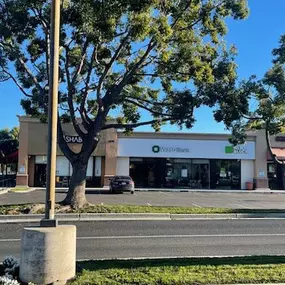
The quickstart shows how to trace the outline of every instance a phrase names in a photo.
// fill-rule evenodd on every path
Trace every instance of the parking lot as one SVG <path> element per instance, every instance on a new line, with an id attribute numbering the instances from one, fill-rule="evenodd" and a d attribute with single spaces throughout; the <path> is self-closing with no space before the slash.
<path id="1" fill-rule="evenodd" d="M 129 193 L 119 194 L 109 194 L 108 190 L 95 190 L 87 189 L 86 194 L 89 202 L 95 204 L 118 204 L 141 205 L 175 206 L 209 207 L 217 207 L 243 209 L 249 208 L 260 209 L 285 209 L 285 193 L 271 194 L 273 193 L 240 193 L 192 192 L 183 192 L 143 191 L 138 191 L 133 195 Z M 9 193 L 0 195 L 0 205 L 31 203 L 44 203 L 45 199 L 45 190 L 37 190 L 29 193 Z M 61 201 L 65 196 L 65 190 L 57 190 L 56 197 L 57 202 Z"/>

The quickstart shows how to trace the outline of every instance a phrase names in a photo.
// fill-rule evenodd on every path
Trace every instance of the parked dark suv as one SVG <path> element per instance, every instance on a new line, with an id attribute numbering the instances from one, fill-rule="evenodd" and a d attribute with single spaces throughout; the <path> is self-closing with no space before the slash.
<path id="1" fill-rule="evenodd" d="M 109 189 L 110 189 L 110 193 L 120 192 L 129 191 L 132 193 L 130 194 L 134 194 L 134 183 L 131 177 L 129 176 L 115 176 L 111 179 Z"/>

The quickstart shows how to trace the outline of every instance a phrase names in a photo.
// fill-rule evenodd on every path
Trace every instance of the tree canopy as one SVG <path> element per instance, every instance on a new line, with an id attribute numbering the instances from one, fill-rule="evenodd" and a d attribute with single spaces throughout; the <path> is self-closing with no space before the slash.
<path id="1" fill-rule="evenodd" d="M 235 139 L 243 141 L 245 137 L 245 130 L 265 130 L 269 149 L 271 149 L 269 139 L 270 135 L 274 135 L 285 132 L 285 72 L 284 68 L 285 60 L 285 34 L 280 39 L 279 47 L 273 50 L 272 53 L 274 57 L 272 61 L 273 65 L 265 74 L 263 78 L 259 80 L 256 76 L 252 76 L 247 82 L 242 82 L 240 90 L 246 90 L 248 91 L 243 93 L 244 99 L 248 102 L 247 107 L 241 112 L 238 120 L 229 121 L 229 125 L 232 124 Z"/>
<path id="2" fill-rule="evenodd" d="M 7 128 L 0 130 L 0 163 L 6 163 L 7 161 L 7 157 L 12 154 L 18 150 L 18 144 L 19 128 L 15 127 L 11 129 Z"/>
<path id="3" fill-rule="evenodd" d="M 75 0 L 62 0 L 60 43 L 60 63 L 59 122 L 72 122 L 77 133 L 83 139 L 82 150 L 78 153 L 74 153 L 63 140 L 63 132 L 60 123 L 58 141 L 63 152 L 75 168 L 79 164 L 86 165 L 89 157 L 96 147 L 102 130 L 110 128 L 118 128 L 130 131 L 139 126 L 151 125 L 157 132 L 164 123 L 176 124 L 180 127 L 191 128 L 195 121 L 194 110 L 202 106 L 215 107 L 215 120 L 221 120 L 221 113 L 225 108 L 237 119 L 248 103 L 240 93 L 234 91 L 237 77 L 234 59 L 237 50 L 234 46 L 228 47 L 222 37 L 227 33 L 226 18 L 242 19 L 248 16 L 247 0 Z M 0 0 L 0 63 L 2 80 L 12 79 L 26 98 L 20 102 L 26 113 L 46 121 L 48 104 L 50 47 L 50 1 L 36 0 Z M 115 116 L 116 122 L 111 124 L 107 123 L 107 115 Z"/>

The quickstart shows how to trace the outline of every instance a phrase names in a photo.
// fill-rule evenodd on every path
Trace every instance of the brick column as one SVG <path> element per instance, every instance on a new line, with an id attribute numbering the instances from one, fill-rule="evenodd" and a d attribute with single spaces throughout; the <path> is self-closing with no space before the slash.
<path id="1" fill-rule="evenodd" d="M 260 130 L 256 132 L 256 148 L 255 169 L 255 174 L 254 181 L 255 189 L 269 190 L 269 187 L 267 173 L 267 154 L 268 150 L 266 141 L 265 132 L 264 130 Z"/>
<path id="2" fill-rule="evenodd" d="M 28 129 L 29 123 L 19 118 L 20 125 L 19 140 L 18 161 L 18 168 L 16 180 L 16 184 L 20 186 L 28 186 L 28 136 L 29 138 Z"/>
<path id="3" fill-rule="evenodd" d="M 116 175 L 117 157 L 117 131 L 114 129 L 110 129 L 106 131 L 106 139 L 105 164 L 104 183 L 104 187 L 108 187 L 109 185 L 109 179 Z"/>

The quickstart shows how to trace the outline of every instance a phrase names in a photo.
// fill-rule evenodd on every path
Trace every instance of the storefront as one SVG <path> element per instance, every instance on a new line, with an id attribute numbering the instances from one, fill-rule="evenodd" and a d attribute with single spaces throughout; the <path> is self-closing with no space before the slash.
<path id="1" fill-rule="evenodd" d="M 129 175 L 133 178 L 137 187 L 148 188 L 182 188 L 205 189 L 245 189 L 245 182 L 253 182 L 254 172 L 255 150 L 255 141 L 249 141 L 243 145 L 234 147 L 229 144 L 228 139 L 221 140 L 221 137 L 210 139 L 211 138 L 203 139 L 192 139 L 190 134 L 187 139 L 142 139 L 133 137 L 127 138 L 122 137 L 118 139 L 118 159 L 125 162 L 129 167 L 124 168 L 125 172 L 119 174 Z"/>
<path id="2" fill-rule="evenodd" d="M 204 189 L 246 189 L 246 182 L 254 183 L 256 189 L 268 189 L 267 168 L 267 151 L 265 137 L 260 133 L 252 133 L 248 135 L 246 143 L 235 147 L 228 143 L 229 136 L 225 134 L 163 133 L 134 132 L 131 137 L 113 129 L 109 129 L 102 132 L 101 139 L 96 149 L 89 159 L 87 173 L 87 187 L 107 187 L 111 178 L 116 175 L 130 175 L 134 180 L 137 188 L 181 188 Z M 27 117 L 19 117 L 20 125 L 19 153 L 17 179 L 17 185 L 45 186 L 46 174 L 47 134 L 47 125 L 41 123 L 37 120 Z M 57 153 L 56 182 L 57 187 L 68 187 L 72 171 L 71 165 L 58 148 Z M 81 138 L 77 136 L 71 124 L 63 124 L 66 141 L 74 152 L 80 152 L 82 145 Z"/>
<path id="3" fill-rule="evenodd" d="M 41 123 L 36 119 L 25 117 L 19 117 L 20 124 L 19 147 L 18 167 L 17 178 L 17 185 L 27 185 L 35 187 L 45 187 L 46 183 L 47 148 L 47 136 L 48 134 L 47 125 Z M 110 138 L 112 139 L 112 132 L 107 133 L 103 133 L 102 138 L 96 150 L 92 154 L 88 162 L 86 183 L 87 187 L 100 187 L 104 185 L 104 180 L 106 156 L 106 148 L 109 144 L 105 142 Z M 63 154 L 58 147 L 57 151 L 56 170 L 56 187 L 68 187 L 70 178 L 72 174 L 72 167 L 69 161 Z M 77 136 L 71 124 L 64 124 L 63 128 L 65 135 L 65 139 L 71 149 L 76 153 L 80 151 L 82 146 L 82 142 L 81 137 Z"/>
<path id="4" fill-rule="evenodd" d="M 204 189 L 241 189 L 241 164 L 240 160 L 197 159 L 165 158 L 130 158 L 130 176 L 134 179 L 136 187 L 149 188 L 181 188 Z"/>
<path id="5" fill-rule="evenodd" d="M 272 150 L 273 153 L 277 158 L 280 162 L 284 163 L 284 165 L 276 163 L 271 156 L 270 152 L 268 150 L 267 157 L 267 169 L 269 182 L 269 186 L 271 189 L 280 190 L 285 190 L 283 179 L 285 179 L 285 136 L 283 135 L 278 135 L 278 136 L 270 138 Z"/>
<path id="6" fill-rule="evenodd" d="M 101 177 L 102 157 L 95 157 L 91 156 L 88 162 L 86 183 L 87 187 L 101 187 Z M 72 174 L 72 167 L 69 161 L 63 156 L 57 156 L 56 167 L 56 187 L 68 187 L 70 178 Z M 46 182 L 46 172 L 47 156 L 35 156 L 35 161 L 34 184 L 35 187 L 44 187 Z"/>

